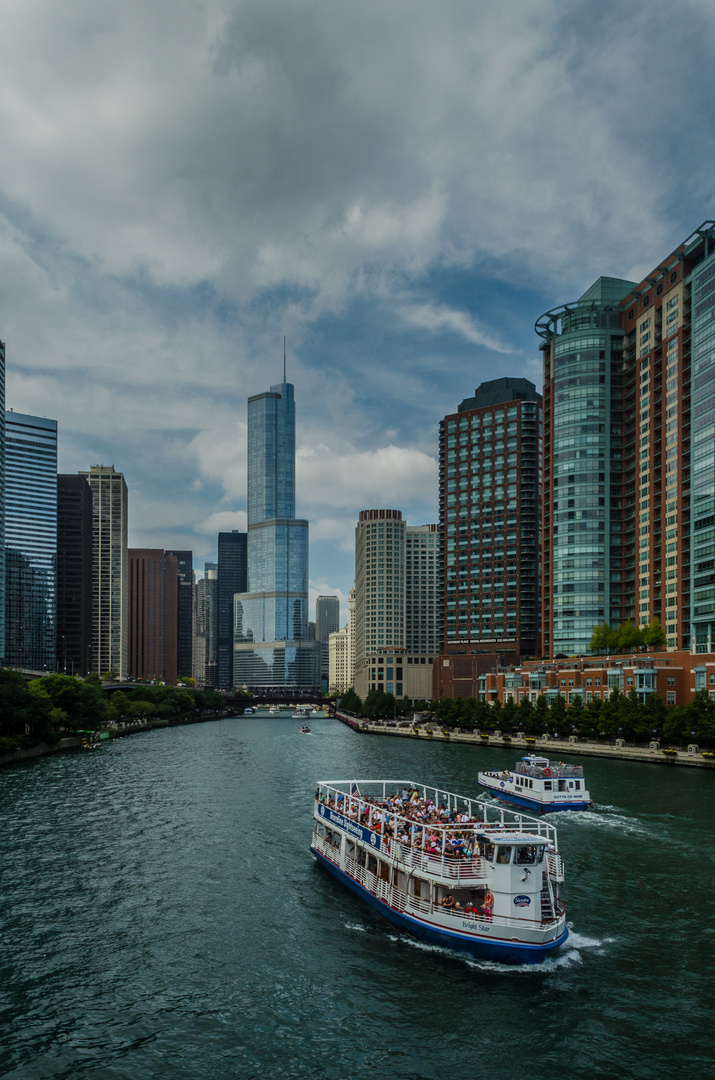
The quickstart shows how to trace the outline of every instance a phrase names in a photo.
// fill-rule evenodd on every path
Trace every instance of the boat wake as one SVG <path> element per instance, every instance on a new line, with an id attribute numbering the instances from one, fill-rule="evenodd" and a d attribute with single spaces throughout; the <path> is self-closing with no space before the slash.
<path id="1" fill-rule="evenodd" d="M 346 929 L 358 932 L 367 933 L 369 929 L 361 924 L 347 923 L 344 924 Z"/>
<path id="2" fill-rule="evenodd" d="M 612 938 L 596 939 L 571 931 L 566 943 L 543 961 L 537 964 L 508 964 L 491 960 L 482 960 L 445 947 L 424 942 L 407 935 L 387 934 L 389 940 L 421 951 L 440 955 L 449 960 L 461 963 L 470 968 L 488 972 L 504 974 L 548 974 L 583 964 L 582 952 L 593 950 L 597 953 L 606 945 L 616 940 Z"/>
<path id="3" fill-rule="evenodd" d="M 633 819 L 622 813 L 603 812 L 611 808 L 603 807 L 598 807 L 592 810 L 587 810 L 576 813 L 565 811 L 558 814 L 560 828 L 567 827 L 577 827 L 594 826 L 602 829 L 615 830 L 633 835 L 644 836 L 652 836 L 652 831 L 641 822 Z M 556 816 L 551 813 L 550 817 Z"/>

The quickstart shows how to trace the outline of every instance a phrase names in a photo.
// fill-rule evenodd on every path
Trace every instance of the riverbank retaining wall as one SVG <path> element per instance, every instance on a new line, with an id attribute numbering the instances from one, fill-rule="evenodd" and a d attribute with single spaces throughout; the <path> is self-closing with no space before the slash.
<path id="1" fill-rule="evenodd" d="M 715 769 L 715 757 L 704 757 L 698 747 L 692 743 L 687 749 L 664 749 L 655 741 L 647 747 L 628 746 L 620 739 L 611 744 L 582 741 L 573 736 L 565 739 L 537 737 L 529 738 L 512 735 L 507 739 L 497 733 L 483 734 L 479 732 L 451 732 L 437 726 L 399 726 L 390 722 L 370 721 L 337 712 L 336 718 L 362 734 L 382 735 L 428 741 L 456 743 L 486 748 L 512 749 L 521 753 L 531 752 L 553 757 L 568 754 L 573 756 L 609 758 L 672 766 L 676 765 Z"/>

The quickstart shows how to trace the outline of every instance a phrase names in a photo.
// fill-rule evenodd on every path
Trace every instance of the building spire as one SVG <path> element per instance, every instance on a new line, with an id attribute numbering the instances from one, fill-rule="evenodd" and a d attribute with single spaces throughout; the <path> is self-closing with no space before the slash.
<path id="1" fill-rule="evenodd" d="M 284 361 L 283 368 L 284 366 L 283 377 L 283 383 L 286 384 L 286 337 L 284 334 L 284 355 L 283 359 Z"/>

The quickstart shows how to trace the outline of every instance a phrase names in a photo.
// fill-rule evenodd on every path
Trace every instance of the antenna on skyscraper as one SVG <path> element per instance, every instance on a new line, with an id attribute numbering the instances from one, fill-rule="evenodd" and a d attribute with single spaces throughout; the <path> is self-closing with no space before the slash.
<path id="1" fill-rule="evenodd" d="M 286 381 L 286 338 L 284 334 L 284 378 L 283 380 L 285 385 Z"/>

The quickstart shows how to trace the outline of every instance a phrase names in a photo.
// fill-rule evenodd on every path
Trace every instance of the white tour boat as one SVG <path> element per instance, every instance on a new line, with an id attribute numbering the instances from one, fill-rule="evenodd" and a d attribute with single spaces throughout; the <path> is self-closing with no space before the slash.
<path id="1" fill-rule="evenodd" d="M 532 819 L 519 812 L 403 781 L 361 781 L 320 781 L 316 794 L 311 849 L 320 863 L 394 925 L 420 939 L 498 961 L 536 964 L 569 936 L 559 890 L 563 877 L 563 862 L 557 850 L 556 830 L 542 819 Z"/>
<path id="2" fill-rule="evenodd" d="M 496 797 L 506 802 L 542 813 L 563 810 L 584 810 L 592 805 L 589 793 L 586 789 L 582 766 L 551 762 L 545 757 L 526 755 L 516 765 L 514 770 L 478 772 L 478 783 Z"/>

